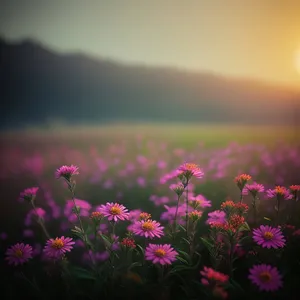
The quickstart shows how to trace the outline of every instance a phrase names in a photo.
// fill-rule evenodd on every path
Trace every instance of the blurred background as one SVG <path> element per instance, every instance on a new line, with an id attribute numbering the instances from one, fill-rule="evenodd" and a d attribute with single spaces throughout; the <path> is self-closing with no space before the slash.
<path id="1" fill-rule="evenodd" d="M 1 162 L 0 175 L 1 183 L 1 237 L 12 242 L 19 240 L 20 234 L 25 238 L 33 238 L 30 210 L 27 206 L 16 206 L 19 193 L 27 187 L 38 186 L 37 206 L 44 209 L 47 222 L 63 218 L 65 202 L 71 197 L 65 187 L 53 177 L 55 170 L 63 164 L 76 164 L 81 171 L 77 179 L 77 197 L 96 205 L 108 201 L 117 201 L 126 204 L 129 209 L 141 208 L 151 211 L 158 220 L 165 204 L 172 205 L 174 196 L 167 186 L 173 181 L 167 175 L 186 160 L 200 164 L 205 173 L 205 178 L 195 185 L 195 194 L 200 193 L 212 201 L 214 208 L 229 195 L 239 196 L 232 179 L 239 173 L 246 172 L 271 188 L 276 184 L 299 184 L 299 167 L 300 55 L 300 0 L 258 0 L 245 1 L 231 0 L 189 0 L 185 1 L 173 0 L 51 0 L 0 0 L 0 84 L 1 116 L 0 120 Z"/>

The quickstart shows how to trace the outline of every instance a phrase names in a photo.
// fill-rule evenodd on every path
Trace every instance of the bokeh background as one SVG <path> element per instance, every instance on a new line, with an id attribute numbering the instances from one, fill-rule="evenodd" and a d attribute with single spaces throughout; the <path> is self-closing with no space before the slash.
<path id="1" fill-rule="evenodd" d="M 55 170 L 63 164 L 76 164 L 81 170 L 77 179 L 76 197 L 95 206 L 110 201 L 118 201 L 129 208 L 149 211 L 158 220 L 167 209 L 164 205 L 174 206 L 174 196 L 168 185 L 175 181 L 167 175 L 186 160 L 200 165 L 205 173 L 205 177 L 195 184 L 195 194 L 201 194 L 212 202 L 212 209 L 229 196 L 238 198 L 238 191 L 233 182 L 233 177 L 243 172 L 248 173 L 256 180 L 271 188 L 276 184 L 299 184 L 300 66 L 300 1 L 259 0 L 243 1 L 111 0 L 85 1 L 1 0 L 0 5 L 0 82 L 1 116 L 0 121 L 1 161 L 0 176 L 1 180 L 0 225 L 2 246 L 22 240 L 42 246 L 41 232 L 34 222 L 32 208 L 18 202 L 19 193 L 27 187 L 36 186 L 40 188 L 36 201 L 53 235 L 58 235 L 61 230 L 69 234 L 65 206 L 70 197 L 65 186 L 54 177 Z"/>

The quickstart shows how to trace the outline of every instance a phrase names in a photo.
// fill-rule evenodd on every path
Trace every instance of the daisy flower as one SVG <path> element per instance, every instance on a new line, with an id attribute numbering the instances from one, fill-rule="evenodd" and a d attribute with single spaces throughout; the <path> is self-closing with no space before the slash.
<path id="1" fill-rule="evenodd" d="M 268 198 L 283 198 L 285 200 L 289 200 L 293 198 L 293 196 L 288 189 L 282 186 L 276 186 L 275 189 L 270 189 L 266 191 L 266 194 Z"/>
<path id="2" fill-rule="evenodd" d="M 69 166 L 64 165 L 57 169 L 55 174 L 57 179 L 61 178 L 65 178 L 67 181 L 71 181 L 70 180 L 73 175 L 77 175 L 79 174 L 78 169 L 78 167 L 73 165 Z"/>
<path id="3" fill-rule="evenodd" d="M 285 246 L 285 239 L 283 235 L 281 230 L 279 228 L 268 226 L 270 225 L 262 225 L 258 228 L 253 230 L 253 240 L 259 245 L 264 248 L 269 248 L 267 249 L 273 248 L 278 249 L 276 248 L 281 248 Z"/>
<path id="4" fill-rule="evenodd" d="M 171 246 L 170 244 L 159 244 L 157 245 L 153 244 L 149 244 L 149 245 L 145 250 L 145 259 L 150 261 L 154 264 L 168 265 L 172 264 L 172 262 L 176 260 L 176 257 L 178 254 Z"/>
<path id="5" fill-rule="evenodd" d="M 19 200 L 21 202 L 26 201 L 30 202 L 34 200 L 39 189 L 38 187 L 30 187 L 32 188 L 28 188 L 24 190 L 24 191 L 20 193 Z"/>
<path id="6" fill-rule="evenodd" d="M 31 246 L 27 244 L 22 243 L 18 243 L 14 245 L 7 249 L 6 254 L 6 258 L 5 258 L 8 262 L 8 264 L 18 266 L 16 265 L 21 265 L 25 263 L 30 259 L 32 258 L 32 255 L 33 251 Z"/>
<path id="7" fill-rule="evenodd" d="M 265 189 L 263 185 L 261 184 L 259 184 L 255 182 L 251 184 L 246 184 L 245 187 L 245 189 L 249 191 L 255 199 L 259 192 L 260 193 L 264 192 Z"/>
<path id="8" fill-rule="evenodd" d="M 259 265 L 255 265 L 249 270 L 249 274 L 248 278 L 252 281 L 253 284 L 257 285 L 260 290 L 263 291 L 275 291 L 279 289 L 279 288 L 283 286 L 282 277 L 277 268 L 269 265 L 263 264 Z"/>
<path id="9" fill-rule="evenodd" d="M 156 221 L 150 220 L 143 220 L 139 221 L 136 221 L 131 228 L 131 231 L 136 235 L 143 236 L 147 238 L 152 238 L 150 239 L 157 237 L 159 238 L 164 235 L 163 231 L 164 227 L 162 227 L 160 223 Z"/>
<path id="10" fill-rule="evenodd" d="M 197 165 L 193 163 L 184 163 L 178 168 L 179 176 L 181 175 L 185 177 L 187 181 L 191 179 L 193 176 L 197 178 L 202 178 L 204 174 L 198 165 Z"/>
<path id="11" fill-rule="evenodd" d="M 65 253 L 71 251 L 75 243 L 72 238 L 62 236 L 61 238 L 49 239 L 46 243 L 46 244 L 44 248 L 44 252 L 47 258 L 54 259 L 58 259 L 62 258 Z"/>
<path id="12" fill-rule="evenodd" d="M 220 210 L 216 210 L 209 213 L 208 214 L 208 218 L 206 222 L 206 224 L 216 223 L 220 223 L 225 224 L 226 222 L 226 213 L 223 211 Z"/>
<path id="13" fill-rule="evenodd" d="M 98 209 L 98 211 L 104 215 L 109 221 L 113 221 L 116 222 L 119 220 L 121 220 L 122 221 L 130 219 L 129 218 L 128 208 L 127 210 L 123 205 L 116 203 L 108 203 L 107 201 L 106 205 L 101 205 Z"/>
<path id="14" fill-rule="evenodd" d="M 246 184 L 249 180 L 251 180 L 252 177 L 250 175 L 246 174 L 242 174 L 237 176 L 236 176 L 234 180 L 241 191 L 243 190 Z"/>

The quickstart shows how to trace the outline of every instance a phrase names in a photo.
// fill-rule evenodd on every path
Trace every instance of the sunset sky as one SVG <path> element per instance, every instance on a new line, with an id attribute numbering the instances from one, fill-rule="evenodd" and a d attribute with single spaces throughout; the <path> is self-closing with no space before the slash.
<path id="1" fill-rule="evenodd" d="M 276 81 L 300 86 L 300 0 L 294 0 L 218 0 L 185 0 L 100 0 L 96 1 L 80 0 L 0 0 L 0 34 L 8 39 L 34 38 L 60 52 L 80 51 L 96 56 L 115 59 L 125 62 L 152 65 L 166 65 L 195 70 L 207 71 L 225 75 L 256 78 L 271 81 Z"/>

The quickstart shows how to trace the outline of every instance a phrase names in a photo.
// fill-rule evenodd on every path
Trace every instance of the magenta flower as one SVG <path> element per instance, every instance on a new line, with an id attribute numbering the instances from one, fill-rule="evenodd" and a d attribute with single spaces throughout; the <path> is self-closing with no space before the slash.
<path id="1" fill-rule="evenodd" d="M 105 217 L 107 217 L 109 221 L 113 221 L 117 222 L 119 220 L 123 221 L 129 219 L 129 215 L 128 210 L 124 206 L 117 203 L 108 203 L 107 201 L 106 205 L 101 205 L 97 210 L 102 213 Z"/>
<path id="2" fill-rule="evenodd" d="M 249 270 L 249 274 L 250 273 L 248 277 L 252 282 L 254 284 L 258 286 L 261 291 L 275 291 L 279 289 L 279 288 L 283 286 L 282 277 L 278 271 L 278 269 L 269 265 L 263 264 L 259 265 L 255 265 Z"/>
<path id="3" fill-rule="evenodd" d="M 224 211 L 218 210 L 216 210 L 209 213 L 208 214 L 208 218 L 206 222 L 206 224 L 216 223 L 225 224 L 226 222 L 226 213 Z"/>
<path id="4" fill-rule="evenodd" d="M 172 184 L 168 187 L 172 190 L 179 196 L 181 196 L 183 194 L 184 190 L 185 189 L 183 184 L 181 183 L 177 183 L 179 184 Z"/>
<path id="5" fill-rule="evenodd" d="M 190 198 L 189 200 L 194 202 L 197 206 L 198 208 L 202 208 L 211 207 L 211 201 L 206 199 L 203 195 L 200 194 L 196 196 Z"/>
<path id="6" fill-rule="evenodd" d="M 201 281 L 203 285 L 208 285 L 212 282 L 220 284 L 221 283 L 225 283 L 228 281 L 229 277 L 229 276 L 220 272 L 214 270 L 214 269 L 204 266 L 203 270 L 199 272 L 201 273 L 202 277 Z"/>
<path id="7" fill-rule="evenodd" d="M 249 191 L 255 199 L 255 197 L 256 197 L 258 193 L 260 193 L 264 192 L 264 188 L 265 189 L 263 185 L 261 184 L 259 184 L 255 182 L 251 184 L 246 184 L 245 189 Z"/>
<path id="8" fill-rule="evenodd" d="M 14 245 L 7 249 L 6 254 L 6 258 L 5 258 L 8 262 L 8 264 L 18 266 L 16 265 L 21 265 L 25 263 L 30 259 L 32 258 L 32 255 L 33 251 L 31 246 L 27 244 L 22 243 L 18 243 Z"/>
<path id="9" fill-rule="evenodd" d="M 280 229 L 278 228 L 272 227 L 268 225 L 262 225 L 258 228 L 253 230 L 253 240 L 259 245 L 264 248 L 269 248 L 267 249 L 273 248 L 278 249 L 276 248 L 281 248 L 285 246 L 285 239 Z"/>
<path id="10" fill-rule="evenodd" d="M 142 221 L 137 221 L 132 225 L 131 230 L 135 235 L 143 236 L 151 239 L 157 237 L 159 238 L 164 235 L 163 231 L 164 227 L 162 227 L 160 223 L 156 221 L 150 220 L 140 220 Z"/>
<path id="11" fill-rule="evenodd" d="M 30 202 L 34 200 L 36 196 L 37 192 L 40 189 L 37 187 L 30 187 L 32 188 L 28 188 L 24 190 L 24 191 L 20 193 L 19 200 L 21 202 L 26 201 Z"/>
<path id="12" fill-rule="evenodd" d="M 187 181 L 193 177 L 193 176 L 197 178 L 202 178 L 204 174 L 202 170 L 201 170 L 199 166 L 193 163 L 184 163 L 178 168 L 179 174 L 179 175 L 183 175 L 186 179 Z"/>
<path id="13" fill-rule="evenodd" d="M 73 246 L 75 243 L 72 238 L 62 236 L 61 238 L 49 239 L 46 243 L 46 244 L 44 248 L 44 254 L 45 254 L 47 258 L 56 260 L 61 258 L 66 254 L 64 253 L 69 252 L 72 250 Z"/>
<path id="14" fill-rule="evenodd" d="M 61 177 L 66 179 L 67 181 L 71 181 L 70 180 L 73 175 L 77 175 L 79 174 L 78 169 L 78 167 L 73 165 L 69 166 L 64 165 L 62 166 L 56 170 L 56 177 L 57 179 L 61 178 Z"/>
<path id="15" fill-rule="evenodd" d="M 293 196 L 288 189 L 282 186 L 276 186 L 275 189 L 270 189 L 266 191 L 266 194 L 268 198 L 281 198 L 285 200 L 289 200 L 293 198 Z"/>
<path id="16" fill-rule="evenodd" d="M 151 261 L 155 264 L 168 265 L 172 264 L 172 262 L 176 260 L 176 257 L 178 254 L 171 246 L 170 244 L 166 244 L 162 245 L 162 244 L 157 245 L 153 244 L 149 244 L 149 245 L 145 250 L 145 259 Z"/>

